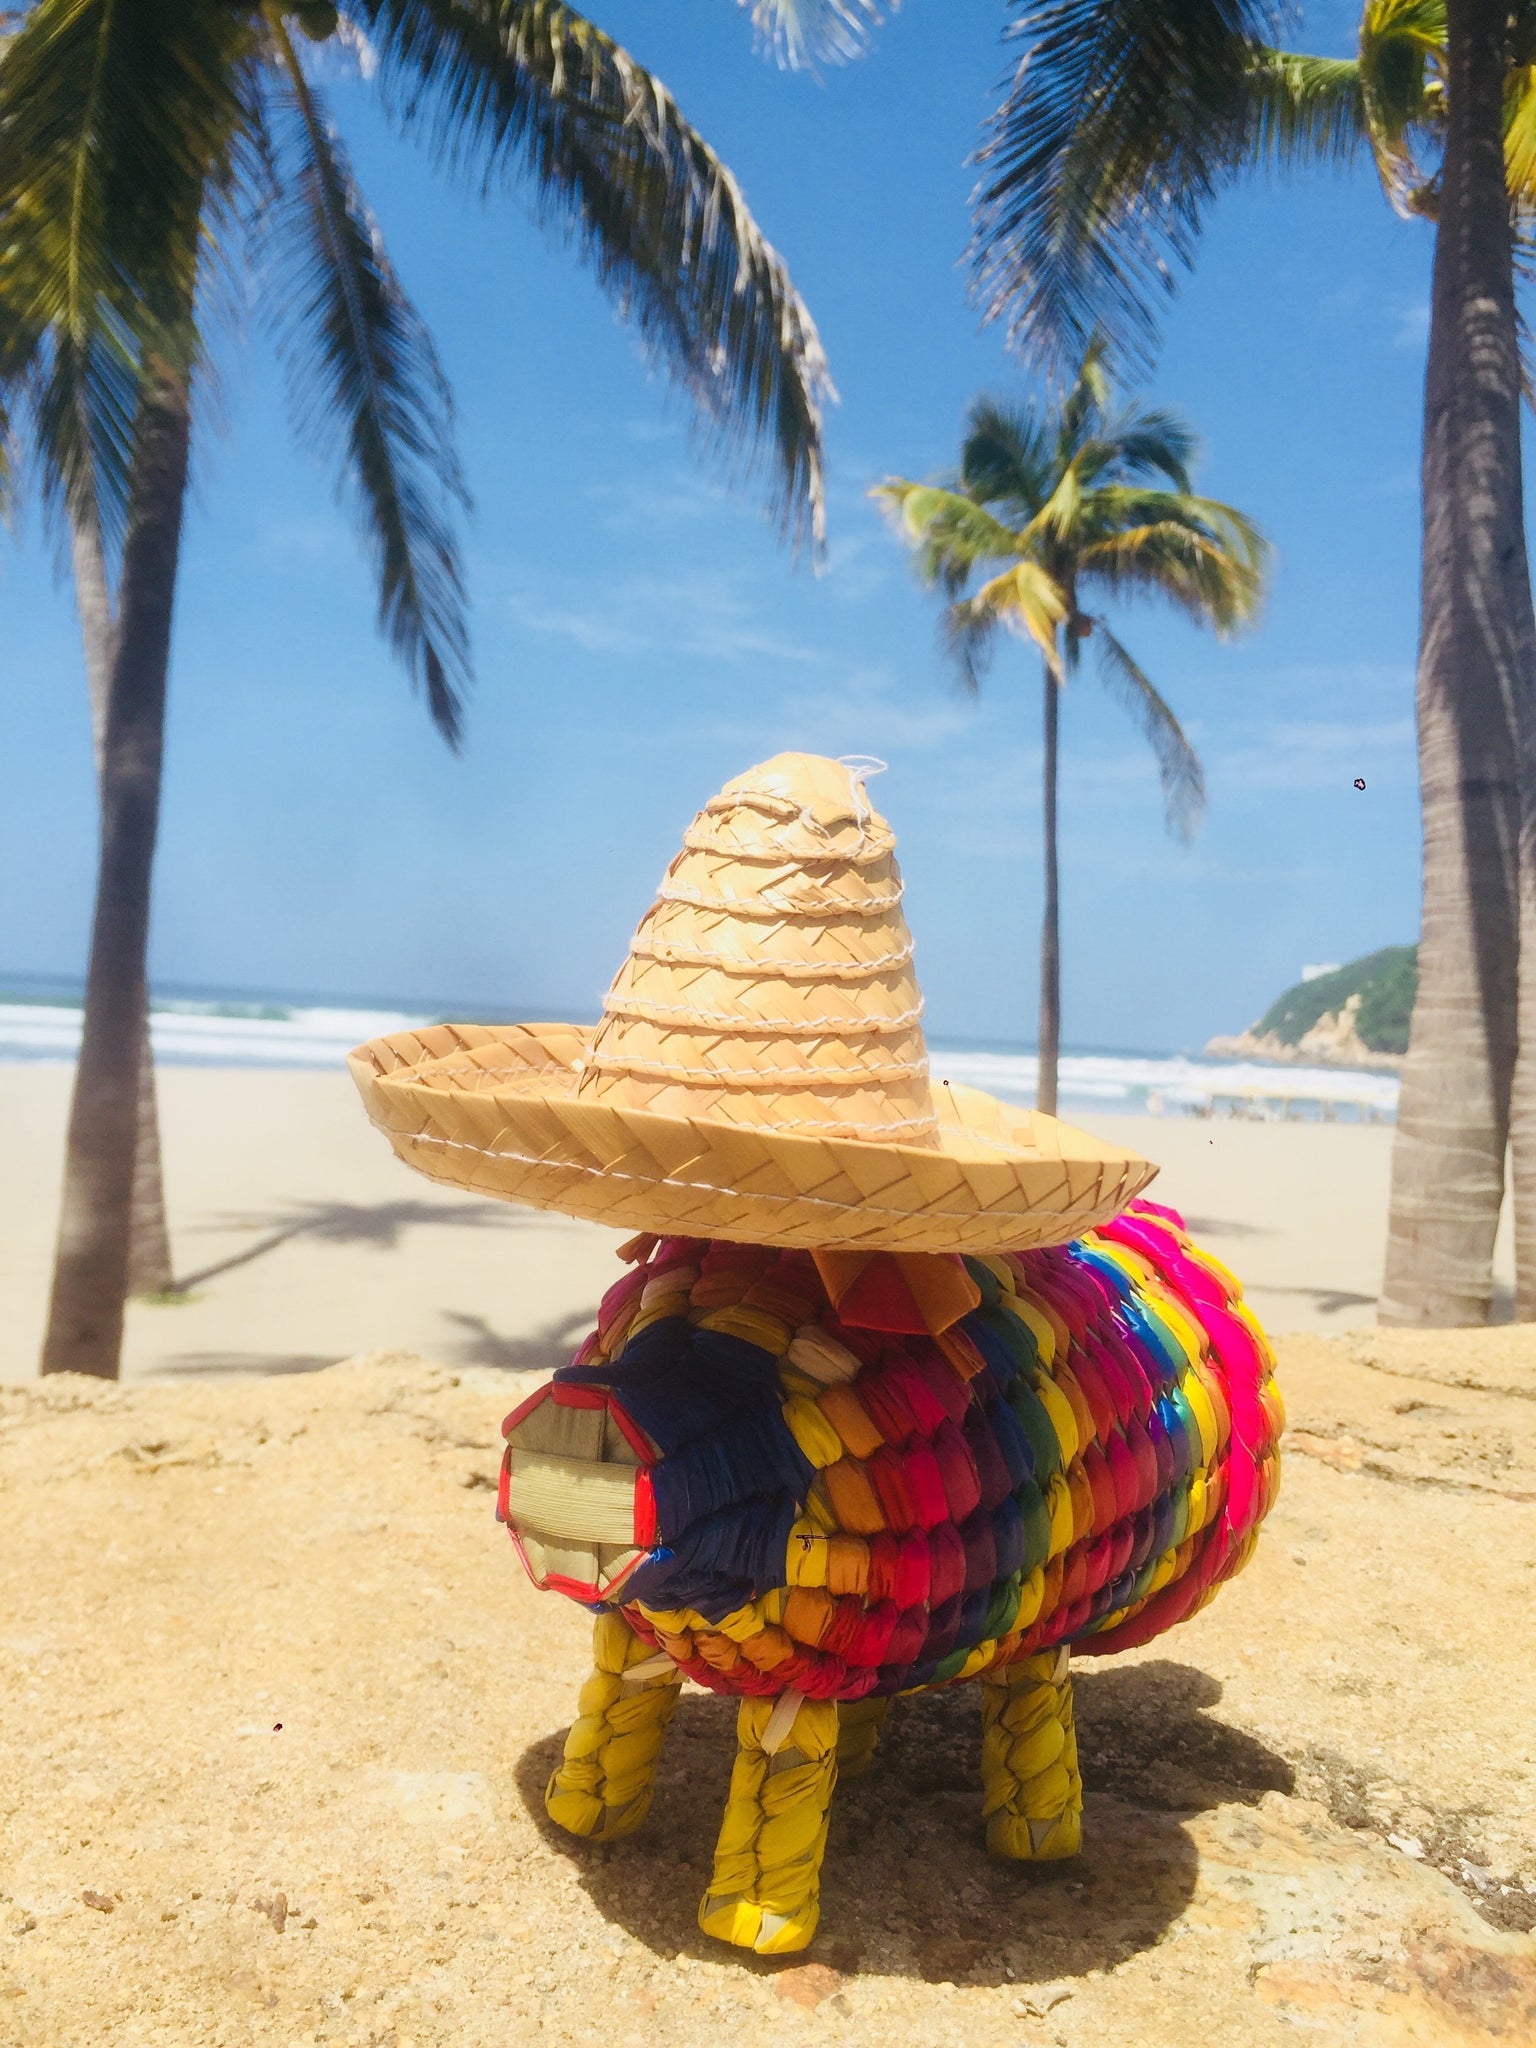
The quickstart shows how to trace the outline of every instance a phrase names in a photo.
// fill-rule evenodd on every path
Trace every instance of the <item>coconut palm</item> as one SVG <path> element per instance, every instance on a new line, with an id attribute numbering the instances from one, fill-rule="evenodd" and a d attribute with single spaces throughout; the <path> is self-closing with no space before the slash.
<path id="1" fill-rule="evenodd" d="M 158 1113 L 158 1095 L 150 1028 L 149 991 L 146 983 L 137 1029 L 136 1133 L 127 1253 L 127 1290 L 130 1295 L 153 1297 L 172 1294 L 176 1290 L 164 1188 Z M 116 637 L 115 609 L 100 532 L 87 507 L 77 507 L 71 520 L 70 555 L 86 675 L 95 770 L 99 788 L 103 768 L 107 704 Z"/>
<path id="2" fill-rule="evenodd" d="M 1423 913 L 1418 994 L 1397 1128 L 1383 1321 L 1436 1325 L 1485 1321 L 1507 1148 L 1512 1151 L 1522 1314 L 1536 1315 L 1536 713 L 1529 685 L 1536 649 L 1521 493 L 1519 404 L 1522 380 L 1514 275 L 1536 220 L 1536 4 L 1531 0 L 1366 0 L 1356 58 L 1331 61 L 1275 48 L 1275 8 L 1252 0 L 1019 0 L 1013 26 L 1024 53 L 986 144 L 974 250 L 980 300 L 1033 355 L 1062 362 L 1094 331 L 1144 355 L 1155 335 L 1157 302 L 1192 257 L 1204 209 L 1220 188 L 1261 165 L 1341 160 L 1369 152 L 1395 209 L 1436 223 L 1423 445 L 1423 543 L 1417 700 L 1423 825 Z"/>
<path id="3" fill-rule="evenodd" d="M 238 299 L 243 264 L 256 265 L 307 443 L 327 448 L 377 574 L 380 624 L 446 739 L 457 744 L 470 665 L 457 523 L 467 501 L 452 439 L 452 407 L 430 337 L 401 285 L 354 178 L 308 49 L 361 59 L 399 133 L 480 183 L 521 182 L 541 215 L 563 229 L 694 408 L 708 442 L 762 473 L 777 522 L 796 545 L 819 541 L 822 512 L 821 400 L 829 386 L 815 325 L 729 173 L 656 79 L 581 14 L 548 0 L 311 0 L 42 0 L 0 19 L 0 443 L 23 440 L 41 493 L 86 542 L 99 530 L 112 647 L 101 742 L 101 835 L 83 1033 L 70 1120 L 64 1206 L 44 1367 L 116 1375 L 128 1254 L 151 875 L 158 820 L 167 667 L 195 399 L 207 376 L 207 336 Z M 844 52 L 876 16 L 869 0 L 753 0 L 753 21 L 788 61 Z"/>
<path id="4" fill-rule="evenodd" d="M 974 691 L 1003 631 L 1033 643 L 1042 661 L 1044 862 L 1037 1107 L 1056 1111 L 1060 1029 L 1060 961 L 1057 820 L 1059 718 L 1061 689 L 1080 670 L 1085 644 L 1094 648 L 1099 679 L 1133 716 L 1155 754 L 1169 828 L 1187 840 L 1205 804 L 1202 765 L 1170 706 L 1101 614 L 1087 607 L 1092 596 L 1163 598 L 1196 622 L 1225 634 L 1252 617 L 1260 599 L 1266 546 L 1253 525 L 1232 507 L 1194 494 L 1189 473 L 1195 445 L 1189 427 L 1172 411 L 1113 407 L 1102 343 L 1092 343 L 1062 404 L 1054 409 L 1013 409 L 987 398 L 972 407 L 956 477 L 938 485 L 890 478 L 874 491 L 910 543 L 920 575 L 948 597 L 941 630 L 965 684 Z"/>

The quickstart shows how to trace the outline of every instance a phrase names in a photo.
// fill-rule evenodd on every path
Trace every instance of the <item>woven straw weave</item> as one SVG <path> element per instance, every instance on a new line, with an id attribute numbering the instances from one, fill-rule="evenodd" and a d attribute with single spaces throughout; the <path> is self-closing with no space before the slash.
<path id="1" fill-rule="evenodd" d="M 404 1161 L 438 1181 L 633 1229 L 730 1237 L 762 1244 L 983 1252 L 1063 1242 L 1117 1213 L 1154 1175 L 1149 1163 L 1052 1120 L 963 1088 L 931 1088 L 918 991 L 891 832 L 848 767 L 816 756 L 782 755 L 730 783 L 694 820 L 608 994 L 600 1026 L 437 1027 L 373 1041 L 349 1061 L 370 1115 Z"/>
<path id="2" fill-rule="evenodd" d="M 587 1098 L 684 1117 L 699 1116 L 820 1136 L 937 1146 L 918 991 L 891 832 L 846 767 L 814 757 L 787 756 L 730 783 L 694 820 L 608 996 L 580 1087 Z"/>
<path id="3" fill-rule="evenodd" d="M 611 1289 L 575 1362 L 507 1418 L 508 1466 L 545 1443 L 623 1463 L 569 1468 L 602 1472 L 633 1501 L 636 1452 L 603 1409 L 559 1407 L 562 1397 L 635 1405 L 654 1521 L 623 1554 L 577 1539 L 576 1523 L 595 1510 L 568 1480 L 561 1548 L 537 1529 L 549 1504 L 511 1489 L 501 1506 L 532 1576 L 580 1599 L 623 1602 L 631 1627 L 699 1682 L 717 1691 L 857 1699 L 970 1677 L 1069 1641 L 1084 1654 L 1142 1644 L 1189 1615 L 1245 1564 L 1277 1487 L 1283 1414 L 1270 1346 L 1227 1268 L 1193 1244 L 1174 1212 L 1136 1203 L 1121 1218 L 1070 1246 L 966 1262 L 977 1305 L 940 1338 L 847 1322 L 829 1303 L 810 1259 L 743 1245 L 666 1239 Z"/>

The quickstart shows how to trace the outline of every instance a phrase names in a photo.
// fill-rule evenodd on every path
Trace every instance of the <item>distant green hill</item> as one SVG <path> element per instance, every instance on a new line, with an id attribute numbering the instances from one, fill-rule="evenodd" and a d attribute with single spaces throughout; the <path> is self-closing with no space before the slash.
<path id="1" fill-rule="evenodd" d="M 1407 1051 L 1409 1022 L 1416 989 L 1417 946 L 1390 946 L 1330 972 L 1294 986 L 1281 995 L 1252 1030 L 1256 1038 L 1271 1034 L 1283 1044 L 1293 1046 L 1324 1016 L 1339 1011 L 1354 994 L 1361 997 L 1355 1026 L 1360 1038 L 1372 1052 L 1401 1054 Z"/>

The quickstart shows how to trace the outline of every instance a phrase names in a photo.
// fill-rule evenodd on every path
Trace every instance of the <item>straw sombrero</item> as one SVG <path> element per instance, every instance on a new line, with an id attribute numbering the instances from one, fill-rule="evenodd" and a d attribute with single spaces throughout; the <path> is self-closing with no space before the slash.
<path id="1" fill-rule="evenodd" d="M 1119 1212 L 1154 1176 L 1151 1164 L 1062 1123 L 964 1087 L 932 1084 L 892 831 L 871 806 L 857 769 L 819 756 L 784 753 L 735 779 L 695 817 L 604 1003 L 600 1025 L 432 1026 L 363 1045 L 348 1061 L 371 1118 L 404 1161 L 440 1183 L 637 1230 L 787 1246 L 962 1252 L 1013 1250 L 1065 1241 Z"/>

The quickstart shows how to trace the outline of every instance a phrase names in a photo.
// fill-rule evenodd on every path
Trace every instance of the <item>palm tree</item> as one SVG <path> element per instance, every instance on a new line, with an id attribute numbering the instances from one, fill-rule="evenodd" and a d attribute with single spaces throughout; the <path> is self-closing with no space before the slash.
<path id="1" fill-rule="evenodd" d="M 1138 722 L 1156 756 L 1169 828 L 1187 840 L 1205 806 L 1202 765 L 1172 709 L 1101 615 L 1086 608 L 1090 592 L 1115 598 L 1160 596 L 1198 623 L 1225 634 L 1253 616 L 1261 594 L 1266 544 L 1242 513 L 1192 491 L 1193 436 L 1182 420 L 1168 410 L 1113 409 L 1102 344 L 1093 343 L 1059 409 L 1015 410 L 985 398 L 972 407 L 956 478 L 938 486 L 891 478 L 874 490 L 911 544 L 922 578 L 949 598 L 941 629 L 965 684 L 974 691 L 1004 629 L 1035 644 L 1042 659 L 1044 864 L 1037 1107 L 1056 1114 L 1061 1011 L 1057 823 L 1059 712 L 1062 687 L 1079 670 L 1085 641 L 1096 648 L 1099 678 Z"/>
<path id="2" fill-rule="evenodd" d="M 763 472 L 779 527 L 796 545 L 820 543 L 822 512 L 821 401 L 830 388 L 815 325 L 729 173 L 658 81 L 583 16 L 553 0 L 353 0 L 346 12 L 318 0 L 39 0 L 0 20 L 0 447 L 23 426 L 40 490 L 77 535 L 99 533 L 113 620 L 101 744 L 101 832 L 83 1034 L 70 1119 L 64 1205 L 43 1369 L 117 1375 L 128 1259 L 151 876 L 158 821 L 167 669 L 195 398 L 206 369 L 205 331 L 228 306 L 243 257 L 258 263 L 307 441 L 327 447 L 377 573 L 380 625 L 423 695 L 438 732 L 457 745 L 469 659 L 457 521 L 468 504 L 453 444 L 451 403 L 432 342 L 390 263 L 304 50 L 307 42 L 361 55 L 399 132 L 485 184 L 521 180 L 541 214 L 562 227 L 695 409 L 707 442 Z M 876 16 L 872 0 L 753 0 L 753 21 L 787 61 L 844 52 Z"/>
<path id="3" fill-rule="evenodd" d="M 1369 151 L 1395 209 L 1436 223 L 1422 462 L 1423 538 L 1417 702 L 1423 826 L 1423 910 L 1419 984 L 1394 1150 L 1391 1232 L 1380 1315 L 1385 1322 L 1443 1325 L 1486 1321 L 1507 1147 L 1512 1148 L 1521 1313 L 1536 1316 L 1536 711 L 1530 686 L 1536 654 L 1520 473 L 1521 358 L 1514 278 L 1536 215 L 1536 0 L 1366 0 L 1356 59 L 1318 59 L 1273 48 L 1274 9 L 1259 0 L 1021 0 L 1014 25 L 1024 55 L 986 143 L 974 251 L 980 303 L 1040 360 L 1067 360 L 1086 335 L 1105 330 L 1130 352 L 1144 354 L 1156 334 L 1155 303 L 1192 258 L 1204 207 L 1224 184 L 1262 165 L 1341 160 Z"/>
<path id="4" fill-rule="evenodd" d="M 158 1097 L 151 1034 L 147 983 L 137 1027 L 136 1133 L 129 1224 L 126 1285 L 129 1295 L 152 1297 L 170 1294 L 175 1288 L 164 1187 L 158 1112 Z M 100 531 L 84 506 L 71 517 L 70 556 L 87 682 L 95 770 L 99 787 L 103 769 L 106 716 L 117 624 Z"/>

